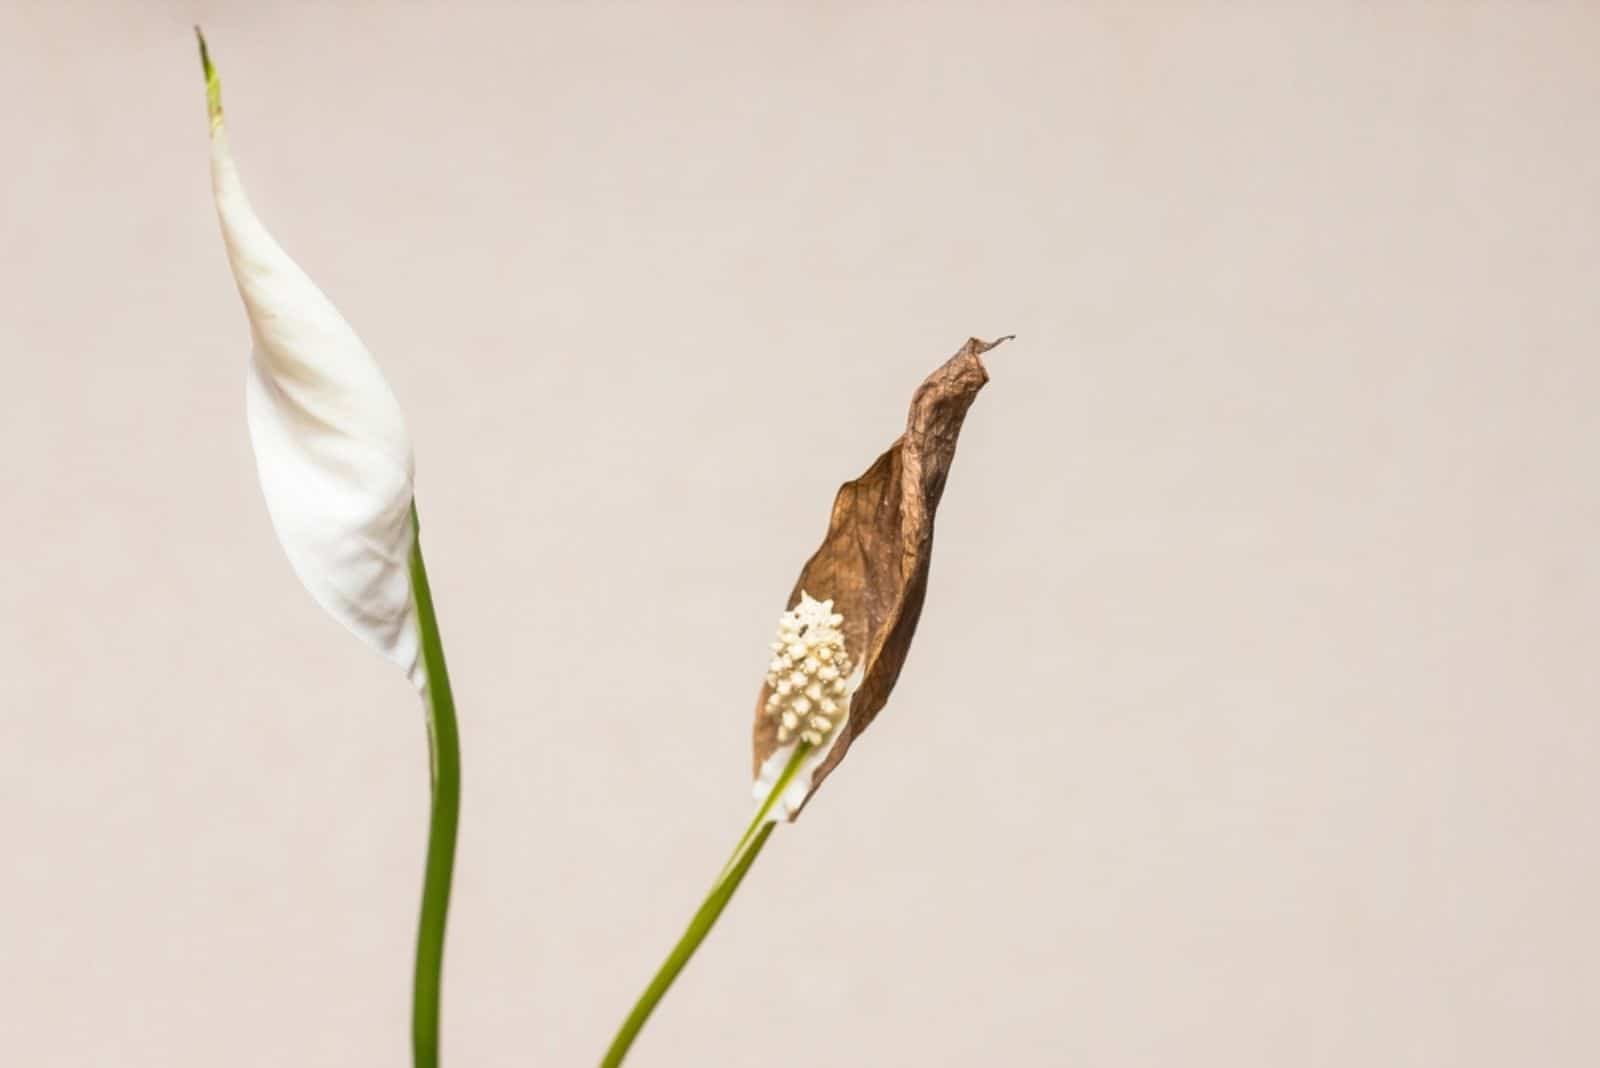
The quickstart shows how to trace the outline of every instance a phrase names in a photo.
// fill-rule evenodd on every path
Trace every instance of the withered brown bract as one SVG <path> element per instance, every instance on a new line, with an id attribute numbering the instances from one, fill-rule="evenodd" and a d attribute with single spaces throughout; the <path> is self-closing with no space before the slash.
<path id="1" fill-rule="evenodd" d="M 820 600 L 831 599 L 842 617 L 847 650 L 864 672 L 839 736 L 811 779 L 813 793 L 886 703 L 906 658 L 926 594 L 935 512 L 946 482 L 965 415 L 989 376 L 980 356 L 1010 337 L 990 342 L 972 339 L 922 383 L 913 397 L 905 432 L 858 478 L 839 488 L 824 541 L 804 566 L 786 605 L 793 609 L 803 591 Z M 754 733 L 754 767 L 757 773 L 778 744 L 776 722 L 764 712 L 770 689 L 764 684 L 757 700 Z"/>

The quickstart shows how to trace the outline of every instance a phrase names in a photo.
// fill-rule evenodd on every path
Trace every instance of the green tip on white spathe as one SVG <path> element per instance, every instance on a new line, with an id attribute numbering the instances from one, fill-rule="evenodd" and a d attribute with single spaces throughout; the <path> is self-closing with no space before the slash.
<path id="1" fill-rule="evenodd" d="M 220 81 L 210 56 L 208 46 L 202 30 L 197 24 L 194 28 L 199 47 L 201 62 L 206 84 L 208 115 L 213 125 L 220 123 L 222 119 L 222 111 Z"/>

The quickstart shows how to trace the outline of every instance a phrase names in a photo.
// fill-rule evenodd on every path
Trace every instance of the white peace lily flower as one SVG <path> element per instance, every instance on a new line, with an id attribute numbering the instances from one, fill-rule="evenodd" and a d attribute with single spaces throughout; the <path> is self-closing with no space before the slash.
<path id="1" fill-rule="evenodd" d="M 329 614 L 403 668 L 420 693 L 427 690 L 410 566 L 414 537 L 412 448 L 400 407 L 367 349 L 333 304 L 277 243 L 251 209 L 229 149 L 216 72 L 204 54 L 211 125 L 211 173 L 217 211 L 229 261 L 248 317 L 252 339 L 246 386 L 248 424 L 262 488 L 273 526 L 296 574 L 314 598 Z"/>
<path id="2" fill-rule="evenodd" d="M 248 425 L 269 516 L 296 573 L 317 602 L 344 625 L 405 670 L 424 701 L 428 734 L 431 805 L 413 978 L 411 1040 L 414 1065 L 438 1065 L 443 956 L 459 820 L 461 769 L 459 734 L 444 651 L 417 531 L 411 444 L 399 405 L 364 345 L 322 292 L 278 245 L 250 208 L 228 146 L 216 71 L 196 26 L 207 87 L 213 190 L 227 254 L 248 317 L 253 341 L 245 386 Z"/>

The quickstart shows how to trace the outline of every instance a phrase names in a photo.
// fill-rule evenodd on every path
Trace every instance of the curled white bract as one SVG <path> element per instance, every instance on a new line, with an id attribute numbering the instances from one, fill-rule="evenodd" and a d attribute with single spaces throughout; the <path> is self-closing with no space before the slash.
<path id="1" fill-rule="evenodd" d="M 247 419 L 262 489 L 273 526 L 297 576 L 324 610 L 404 669 L 420 692 L 427 687 L 409 569 L 414 536 L 412 448 L 400 407 L 370 353 L 330 301 L 273 238 L 252 210 L 237 172 L 218 106 L 211 121 L 211 172 L 217 210 L 228 258 L 248 317 L 252 340 L 246 387 Z"/>

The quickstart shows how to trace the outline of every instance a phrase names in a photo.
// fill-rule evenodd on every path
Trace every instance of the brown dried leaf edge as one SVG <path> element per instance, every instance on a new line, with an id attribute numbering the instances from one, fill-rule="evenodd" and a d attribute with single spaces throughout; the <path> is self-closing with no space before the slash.
<path id="1" fill-rule="evenodd" d="M 973 338 L 923 382 L 913 396 L 905 432 L 858 478 L 840 486 L 825 538 L 802 570 L 787 602 L 790 609 L 798 603 L 802 590 L 819 600 L 833 599 L 835 611 L 843 615 L 846 649 L 863 670 L 863 677 L 837 740 L 812 777 L 813 793 L 885 705 L 905 661 L 926 594 L 935 513 L 945 485 L 965 415 L 989 376 L 980 355 L 1010 338 L 1005 336 L 991 343 Z M 769 691 L 764 684 L 757 700 L 754 728 L 754 772 L 778 746 L 776 724 L 764 711 Z"/>

